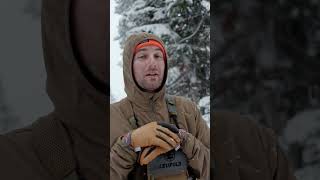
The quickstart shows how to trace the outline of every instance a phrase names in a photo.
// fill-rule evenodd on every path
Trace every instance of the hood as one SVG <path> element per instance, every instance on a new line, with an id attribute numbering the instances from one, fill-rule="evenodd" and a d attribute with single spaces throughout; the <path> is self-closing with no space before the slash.
<path id="1" fill-rule="evenodd" d="M 70 14 L 71 0 L 58 1 L 54 0 L 44 0 L 42 3 L 42 15 L 41 19 L 42 31 L 42 39 L 45 65 L 47 73 L 46 89 L 49 96 L 54 105 L 54 114 L 69 128 L 81 133 L 82 136 L 97 144 L 106 144 L 107 124 L 106 119 L 107 95 L 107 87 L 105 87 L 105 91 L 104 93 L 95 86 L 97 83 L 90 81 L 86 72 L 81 68 L 72 45 L 70 30 Z M 102 68 L 106 71 L 106 67 L 100 67 Z"/>
<path id="2" fill-rule="evenodd" d="M 165 61 L 165 67 L 164 78 L 161 86 L 158 90 L 157 92 L 153 92 L 153 93 L 142 91 L 135 82 L 133 76 L 132 67 L 134 55 L 134 50 L 137 45 L 143 41 L 149 39 L 155 40 L 162 44 L 163 47 L 165 47 L 163 41 L 158 37 L 152 34 L 147 33 L 143 32 L 143 33 L 134 34 L 129 37 L 125 43 L 123 54 L 123 74 L 125 87 L 125 91 L 130 102 L 131 102 L 139 107 L 146 108 L 150 108 L 150 101 L 154 103 L 159 102 L 159 101 L 164 99 L 165 91 L 165 84 L 167 76 L 167 64 L 168 60 Z M 167 53 L 166 51 L 165 57 L 166 55 L 166 59 L 168 59 Z"/>

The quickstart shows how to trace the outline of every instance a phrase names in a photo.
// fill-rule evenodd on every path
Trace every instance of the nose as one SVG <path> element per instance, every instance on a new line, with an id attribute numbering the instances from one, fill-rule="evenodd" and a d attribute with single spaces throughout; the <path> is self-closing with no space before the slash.
<path id="1" fill-rule="evenodd" d="M 157 64 L 156 61 L 156 60 L 154 56 L 150 56 L 148 61 L 148 65 L 151 67 L 155 68 Z"/>

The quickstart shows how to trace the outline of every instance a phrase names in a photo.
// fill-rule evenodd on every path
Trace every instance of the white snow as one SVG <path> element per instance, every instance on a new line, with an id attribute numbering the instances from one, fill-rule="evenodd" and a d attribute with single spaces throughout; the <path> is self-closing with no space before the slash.
<path id="1" fill-rule="evenodd" d="M 210 105 L 210 96 L 206 96 L 201 99 L 200 100 L 198 104 L 199 106 L 204 107 Z"/>
<path id="2" fill-rule="evenodd" d="M 167 8 L 167 9 L 171 9 L 171 7 L 175 4 L 176 0 L 167 0 L 165 1 Z M 168 10 L 167 13 L 169 12 Z"/>
<path id="3" fill-rule="evenodd" d="M 165 0 L 166 5 L 167 4 L 175 2 L 177 0 Z"/>
<path id="4" fill-rule="evenodd" d="M 204 114 L 202 114 L 203 119 L 207 122 L 209 128 L 210 126 L 210 96 L 206 96 L 202 98 L 201 98 L 198 103 L 198 107 L 201 109 L 204 108 Z"/>
<path id="5" fill-rule="evenodd" d="M 157 8 L 157 10 L 154 14 L 154 16 L 152 20 L 153 21 L 154 21 L 166 18 L 166 12 L 165 8 Z"/>
<path id="6" fill-rule="evenodd" d="M 140 13 L 144 13 L 148 10 L 143 10 L 147 8 L 143 8 L 145 5 L 145 1 L 143 0 L 138 0 L 136 1 L 131 5 L 130 6 L 127 10 L 127 11 L 123 13 L 123 16 L 128 17 L 129 17 L 133 14 L 137 13 L 138 10 Z"/>
<path id="7" fill-rule="evenodd" d="M 210 128 L 210 113 L 208 114 L 202 115 L 202 117 L 206 122 L 209 128 Z"/>
<path id="8" fill-rule="evenodd" d="M 186 0 L 188 4 L 193 4 L 193 0 Z"/>
<path id="9" fill-rule="evenodd" d="M 118 101 L 126 96 L 125 92 L 124 91 L 124 84 L 123 79 L 122 68 L 119 64 L 122 62 L 122 58 L 120 45 L 118 40 L 114 40 L 118 35 L 118 25 L 120 17 L 119 15 L 115 14 L 115 5 L 116 7 L 115 0 L 111 1 L 111 5 L 110 16 L 113 18 L 110 18 L 110 70 L 110 94 L 113 96 L 110 98 L 110 102 L 114 102 Z"/>
<path id="10" fill-rule="evenodd" d="M 157 9 L 153 7 L 145 7 L 141 9 L 137 8 L 133 8 L 134 11 L 133 11 L 135 15 L 137 15 L 142 14 L 142 15 L 150 11 L 156 11 Z M 130 12 L 132 12 L 131 10 Z"/>
<path id="11" fill-rule="evenodd" d="M 196 83 L 197 79 L 196 76 L 191 76 L 190 81 L 192 83 Z"/>
<path id="12" fill-rule="evenodd" d="M 127 37 L 131 35 L 132 34 L 144 31 L 147 32 L 151 32 L 159 36 L 167 35 L 175 39 L 179 38 L 179 35 L 172 31 L 169 25 L 170 24 L 149 24 L 147 25 L 141 26 L 133 28 L 129 31 L 126 34 Z"/>
<path id="13" fill-rule="evenodd" d="M 136 0 L 132 5 L 132 7 L 136 7 L 134 8 L 129 8 L 132 9 L 136 9 L 143 8 L 145 6 L 146 2 L 145 0 Z"/>
<path id="14" fill-rule="evenodd" d="M 178 67 L 171 67 L 173 68 L 169 68 L 168 71 L 168 76 L 166 84 L 169 85 L 175 81 L 180 75 L 180 71 L 179 71 Z"/>
<path id="15" fill-rule="evenodd" d="M 202 0 L 201 3 L 202 6 L 208 11 L 210 11 L 210 2 L 205 0 Z"/>

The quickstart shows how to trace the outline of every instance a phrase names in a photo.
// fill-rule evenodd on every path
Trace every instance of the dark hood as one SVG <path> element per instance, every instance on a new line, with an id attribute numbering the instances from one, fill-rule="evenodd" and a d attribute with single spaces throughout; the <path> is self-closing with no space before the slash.
<path id="1" fill-rule="evenodd" d="M 100 91 L 90 79 L 80 67 L 79 63 L 72 45 L 70 27 L 70 14 L 71 0 L 44 0 L 42 3 L 42 33 L 44 57 L 45 65 L 47 73 L 47 79 L 46 84 L 47 92 L 55 108 L 54 113 L 61 122 L 70 130 L 74 143 L 75 152 L 80 164 L 88 163 L 83 168 L 87 168 L 86 166 L 91 166 L 101 173 L 102 161 L 105 155 L 105 149 L 107 142 L 107 87 L 104 93 Z M 92 164 L 94 160 L 98 160 L 95 166 Z M 100 67 L 105 69 L 108 67 Z"/>

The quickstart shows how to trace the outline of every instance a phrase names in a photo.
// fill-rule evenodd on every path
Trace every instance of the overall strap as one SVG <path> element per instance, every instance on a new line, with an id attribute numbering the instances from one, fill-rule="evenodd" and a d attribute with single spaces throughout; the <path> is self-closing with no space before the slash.
<path id="1" fill-rule="evenodd" d="M 129 115 L 127 117 L 129 116 L 128 120 L 130 125 L 132 128 L 133 129 L 137 129 L 139 127 L 138 122 L 135 116 L 133 109 L 132 103 L 127 99 L 124 101 L 124 105 L 125 109 L 129 110 L 128 113 L 129 111 Z"/>
<path id="2" fill-rule="evenodd" d="M 178 129 L 180 129 L 177 119 L 177 113 L 175 97 L 171 95 L 166 95 L 165 97 L 166 101 L 169 114 L 170 118 L 170 122 L 176 125 Z M 192 173 L 192 169 L 189 165 L 188 168 L 189 179 L 190 177 L 192 180 L 196 180 L 196 178 L 194 174 Z"/>
<path id="3" fill-rule="evenodd" d="M 174 96 L 168 95 L 166 95 L 165 98 L 169 114 L 170 121 L 171 123 L 176 125 L 178 127 L 176 128 L 180 128 L 177 120 L 177 115 L 176 104 Z"/>
<path id="4" fill-rule="evenodd" d="M 166 104 L 168 109 L 170 121 L 170 123 L 175 124 L 179 129 L 179 125 L 177 119 L 177 115 L 176 104 L 174 96 L 168 95 L 165 96 Z M 126 104 L 126 108 L 129 108 L 130 112 L 130 118 L 129 116 L 128 120 L 132 128 L 133 129 L 137 129 L 139 126 L 137 119 L 134 112 L 133 113 L 133 108 L 131 102 L 127 101 Z"/>

